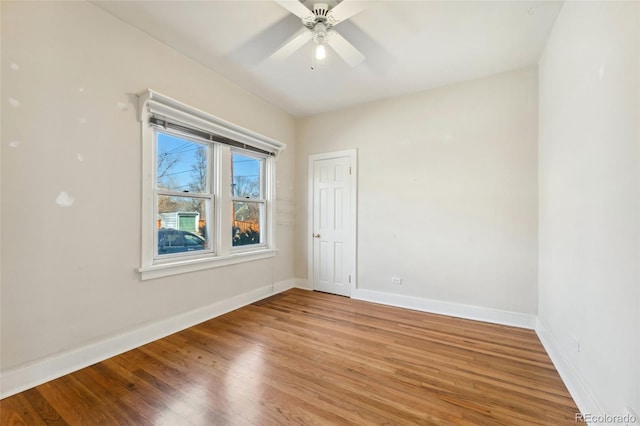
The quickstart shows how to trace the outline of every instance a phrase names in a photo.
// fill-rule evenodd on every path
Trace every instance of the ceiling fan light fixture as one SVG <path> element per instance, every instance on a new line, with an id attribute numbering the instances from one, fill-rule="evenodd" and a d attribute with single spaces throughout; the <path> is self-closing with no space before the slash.
<path id="1" fill-rule="evenodd" d="M 312 31 L 313 33 L 313 39 L 316 43 L 321 44 L 323 43 L 326 37 L 327 33 L 327 26 L 322 22 L 317 22 L 314 27 Z"/>
<path id="2" fill-rule="evenodd" d="M 324 44 L 317 44 L 315 48 L 315 59 L 319 61 L 323 61 L 326 57 L 326 48 Z"/>
<path id="3" fill-rule="evenodd" d="M 321 63 L 325 61 L 326 55 L 326 48 L 325 44 L 327 33 L 327 26 L 321 21 L 315 24 L 313 30 L 313 41 L 315 42 L 314 53 L 315 60 Z"/>

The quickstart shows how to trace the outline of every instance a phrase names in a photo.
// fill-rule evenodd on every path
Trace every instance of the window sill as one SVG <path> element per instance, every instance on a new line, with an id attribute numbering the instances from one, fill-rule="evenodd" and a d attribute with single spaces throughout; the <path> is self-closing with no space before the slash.
<path id="1" fill-rule="evenodd" d="M 174 275 L 214 268 L 270 258 L 277 254 L 277 250 L 273 249 L 262 249 L 254 251 L 246 251 L 234 253 L 224 256 L 177 261 L 140 267 L 137 271 L 141 273 L 141 279 L 146 280 Z"/>

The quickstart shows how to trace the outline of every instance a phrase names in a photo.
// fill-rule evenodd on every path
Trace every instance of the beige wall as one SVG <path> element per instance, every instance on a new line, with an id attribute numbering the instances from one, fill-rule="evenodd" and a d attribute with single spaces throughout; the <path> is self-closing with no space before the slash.
<path id="1" fill-rule="evenodd" d="M 357 148 L 359 157 L 358 220 L 358 283 L 360 288 L 530 314 L 536 314 L 537 296 L 537 74 L 535 67 L 302 119 L 297 122 L 297 140 L 298 219 L 296 275 L 302 279 L 307 277 L 306 239 L 307 159 L 310 154 Z M 403 286 L 391 285 L 391 276 L 403 277 Z"/>
<path id="2" fill-rule="evenodd" d="M 307 158 L 311 154 L 354 148 L 359 149 L 358 282 L 360 288 L 534 315 L 538 314 L 583 385 L 609 414 L 621 414 L 625 406 L 640 408 L 640 265 L 640 43 L 638 3 L 566 3 L 558 19 L 540 64 L 540 91 L 535 67 L 298 120 L 89 4 L 73 2 L 2 2 L 1 183 L 2 212 L 1 371 L 10 370 L 266 286 L 307 274 Z M 140 253 L 141 141 L 133 94 L 149 88 L 289 145 L 278 161 L 278 256 L 274 259 L 147 281 L 139 280 Z M 73 205 L 65 208 L 55 204 L 61 190 L 74 197 Z M 391 276 L 403 277 L 403 286 L 390 285 Z M 581 352 L 574 352 L 574 337 L 580 340 Z M 538 101 L 540 145 L 538 150 Z"/>
<path id="3" fill-rule="evenodd" d="M 293 215 L 288 212 L 292 203 L 295 152 L 294 121 L 290 116 L 92 5 L 84 2 L 2 2 L 2 371 L 7 370 L 147 324 L 293 277 Z M 222 118 L 288 144 L 278 161 L 278 192 L 281 214 L 277 217 L 279 252 L 277 258 L 143 282 L 135 269 L 140 266 L 141 141 L 134 96 L 148 87 Z M 71 207 L 61 208 L 55 201 L 61 191 L 66 191 L 76 200 Z M 11 107 L 10 98 L 20 101 L 20 107 Z"/>
<path id="4" fill-rule="evenodd" d="M 540 62 L 540 203 L 540 285 L 539 318 L 556 342 L 561 354 L 576 374 L 576 381 L 591 391 L 594 402 L 586 395 L 584 404 L 591 412 L 601 410 L 611 415 L 623 415 L 626 405 L 640 411 L 640 133 L 639 127 L 640 77 L 640 2 L 566 2 L 559 15 Z M 581 343 L 577 352 L 575 339 Z"/>

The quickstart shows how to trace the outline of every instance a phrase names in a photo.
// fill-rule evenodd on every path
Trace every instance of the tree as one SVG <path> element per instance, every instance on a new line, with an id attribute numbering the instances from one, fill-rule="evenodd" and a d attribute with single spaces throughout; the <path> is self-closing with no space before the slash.
<path id="1" fill-rule="evenodd" d="M 189 184 L 190 191 L 195 192 L 202 193 L 206 192 L 207 186 L 207 148 L 202 145 L 198 145 L 195 154 L 195 160 L 191 166 L 191 175 L 192 181 L 190 185 Z"/>
<path id="2" fill-rule="evenodd" d="M 233 184 L 234 186 L 234 196 L 244 198 L 257 198 L 260 196 L 259 179 L 254 177 L 246 176 L 241 176 L 235 175 Z"/>
<path id="3" fill-rule="evenodd" d="M 180 161 L 180 155 L 168 152 L 158 153 L 157 164 L 157 174 L 158 184 L 164 183 L 168 180 L 174 180 L 169 176 L 170 172 L 175 165 Z"/>
<path id="4" fill-rule="evenodd" d="M 157 183 L 159 188 L 175 188 L 177 184 L 175 177 L 172 175 L 174 167 L 180 162 L 180 155 L 175 153 L 166 152 L 158 153 L 157 168 Z M 179 204 L 175 197 L 164 196 L 160 196 L 158 200 L 158 212 L 160 213 L 171 212 L 180 210 Z"/>
<path id="5" fill-rule="evenodd" d="M 248 199 L 247 202 L 240 202 L 236 201 L 234 204 L 234 218 L 239 221 L 259 223 L 260 213 L 260 208 L 258 203 L 250 202 L 249 199 L 254 198 L 259 198 L 260 196 L 259 180 L 255 178 L 244 176 L 234 176 L 234 196 Z"/>
<path id="6" fill-rule="evenodd" d="M 202 145 L 198 145 L 195 152 L 195 159 L 191 166 L 191 181 L 188 186 L 189 188 L 189 192 L 200 193 L 207 193 L 207 147 Z M 204 210 L 204 204 L 201 199 L 191 198 L 184 207 L 190 211 L 194 211 L 200 214 L 201 218 L 205 218 L 206 214 Z"/>

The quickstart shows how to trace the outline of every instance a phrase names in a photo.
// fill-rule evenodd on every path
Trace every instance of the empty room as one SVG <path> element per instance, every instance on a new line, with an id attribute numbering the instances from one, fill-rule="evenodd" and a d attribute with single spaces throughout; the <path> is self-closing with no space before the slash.
<path id="1" fill-rule="evenodd" d="M 0 424 L 5 425 L 332 425 L 501 425 L 640 424 L 640 1 L 393 1 L 389 0 L 1 1 Z"/>

